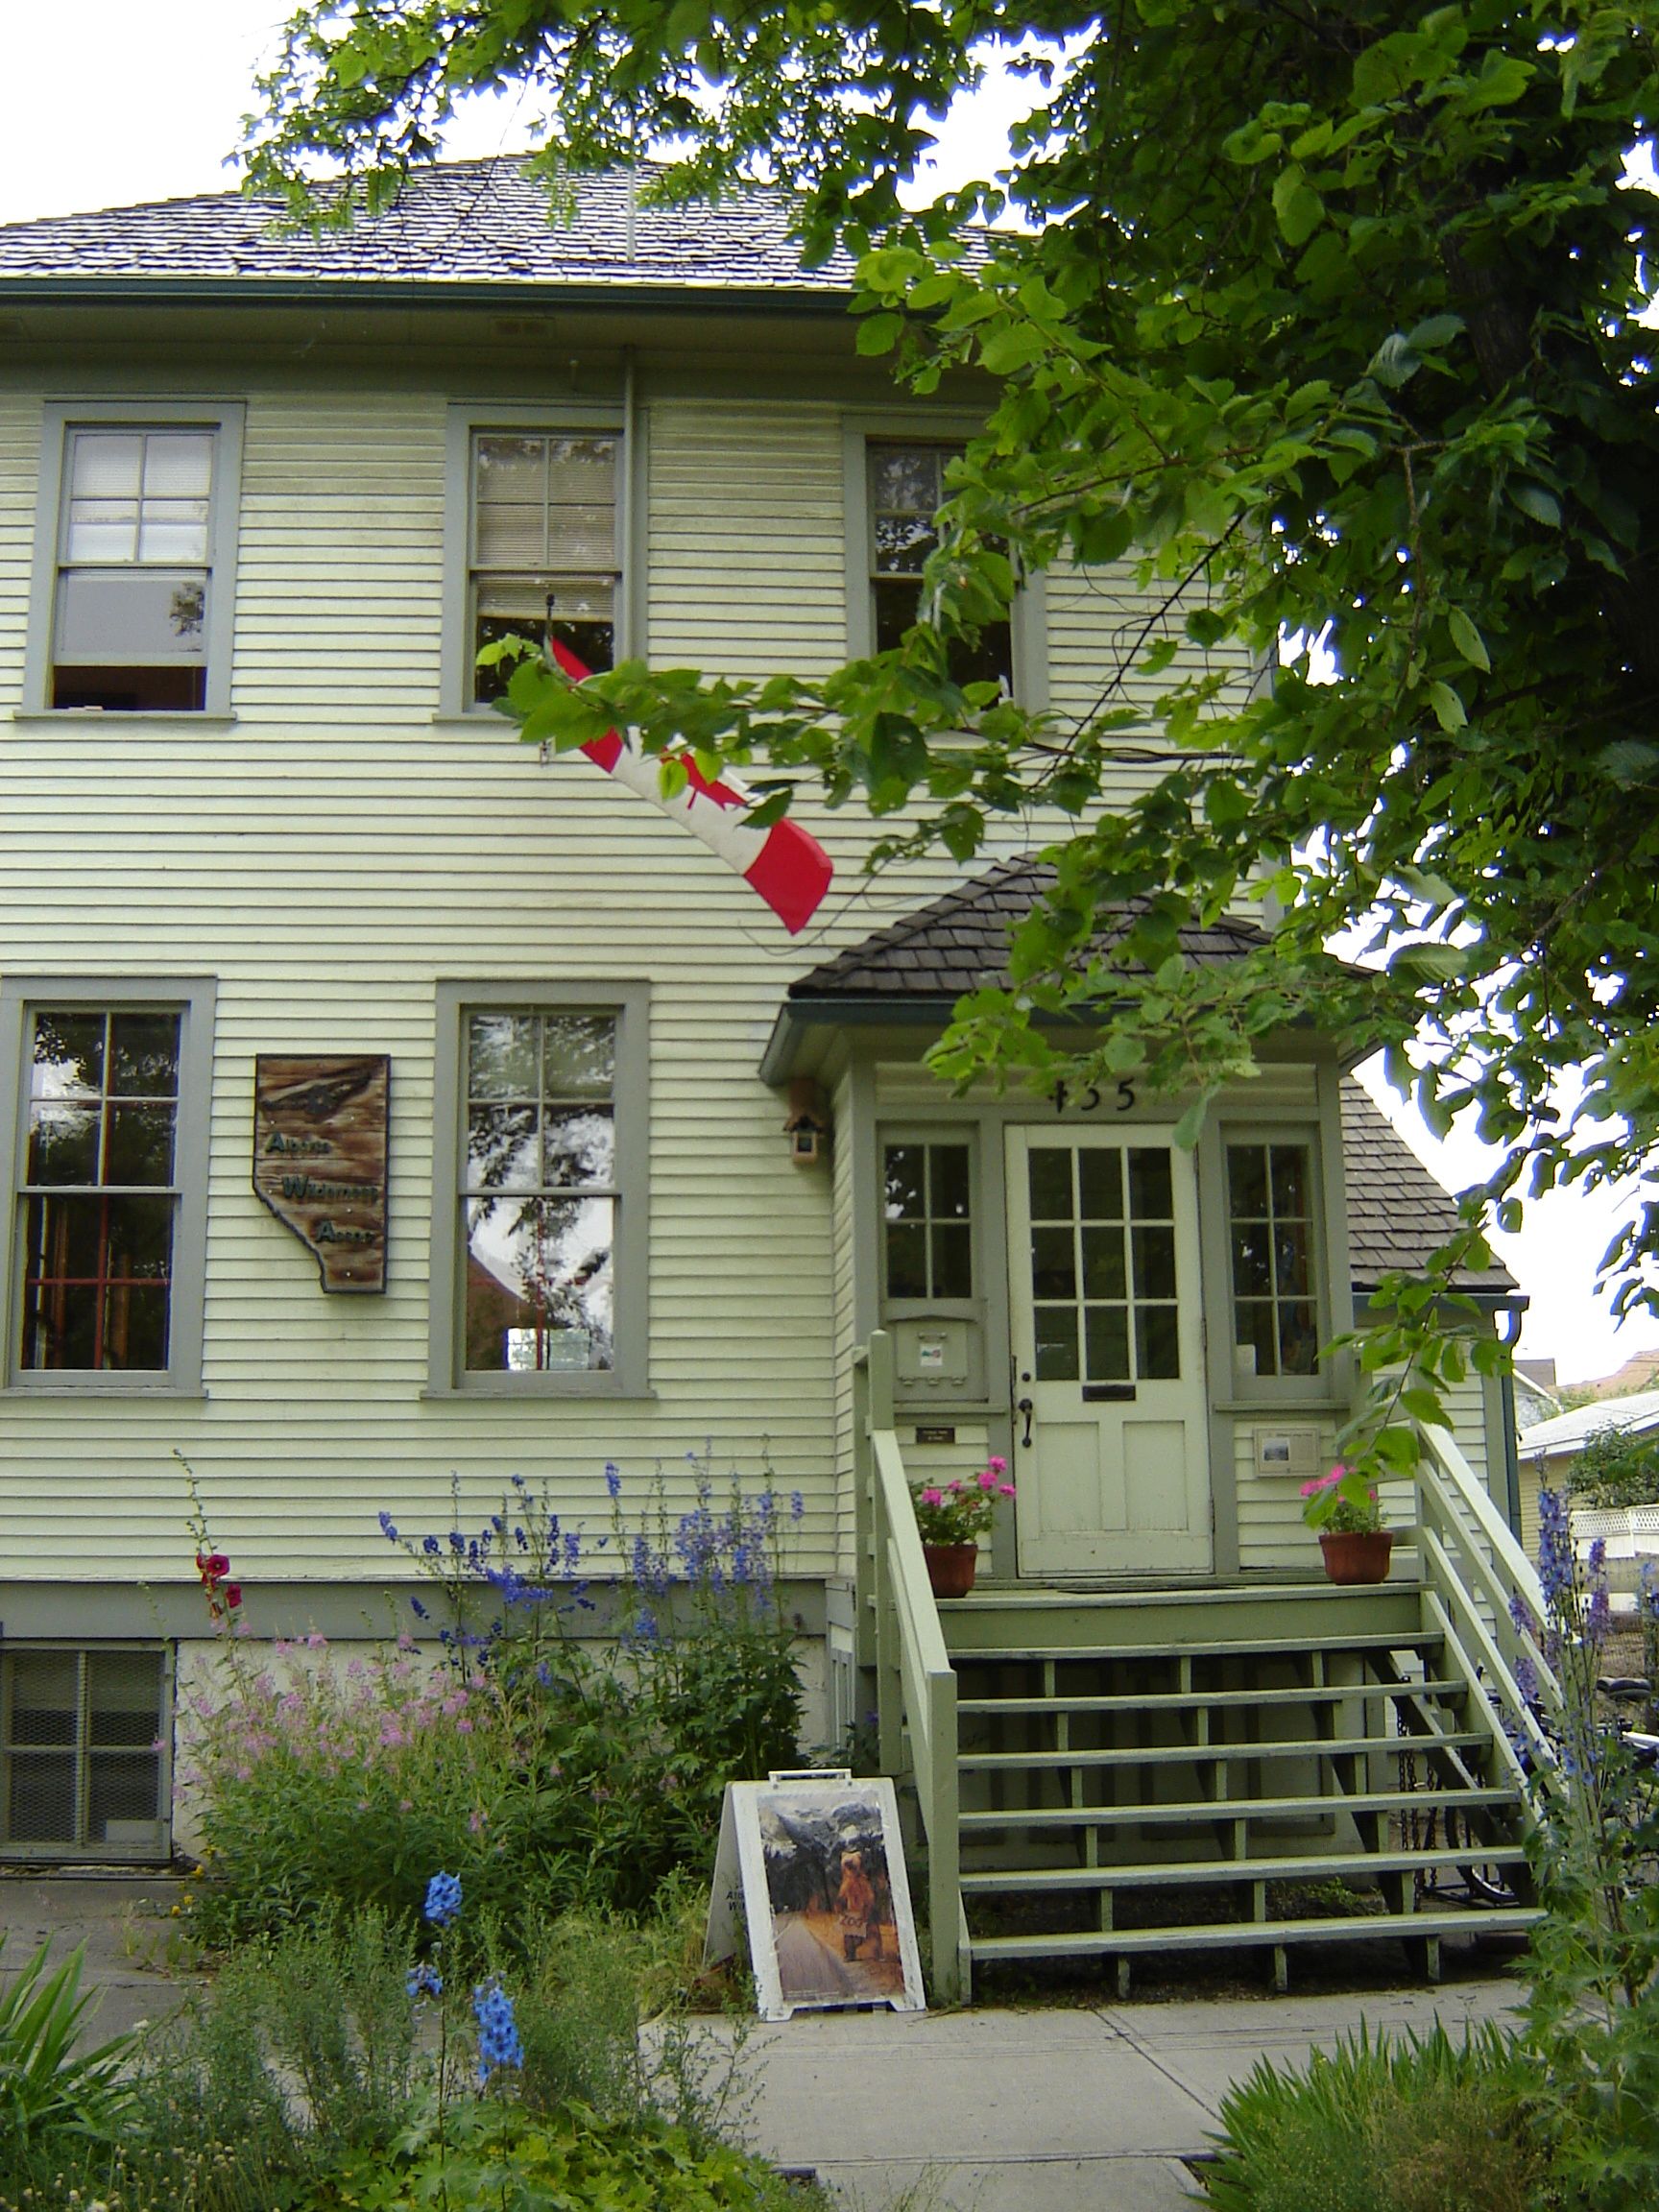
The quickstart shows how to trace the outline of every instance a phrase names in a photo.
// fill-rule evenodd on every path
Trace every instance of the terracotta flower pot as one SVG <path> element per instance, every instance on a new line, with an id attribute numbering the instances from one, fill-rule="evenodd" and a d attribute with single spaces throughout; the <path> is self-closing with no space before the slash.
<path id="1" fill-rule="evenodd" d="M 1321 1531 L 1319 1537 L 1328 1579 L 1335 1584 L 1378 1584 L 1387 1580 L 1394 1533 L 1390 1528 L 1363 1531 Z"/>
<path id="2" fill-rule="evenodd" d="M 947 1545 L 924 1544 L 924 1552 L 933 1596 L 940 1599 L 961 1598 L 969 1594 L 974 1586 L 978 1553 L 978 1547 L 974 1542 Z"/>

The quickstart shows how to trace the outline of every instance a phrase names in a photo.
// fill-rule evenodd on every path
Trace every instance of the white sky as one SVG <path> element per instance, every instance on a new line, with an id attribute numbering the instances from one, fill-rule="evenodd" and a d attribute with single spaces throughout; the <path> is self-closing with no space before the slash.
<path id="1" fill-rule="evenodd" d="M 233 180 L 223 165 L 252 99 L 252 73 L 288 11 L 271 0 L 81 0 L 67 18 L 26 0 L 0 0 L 0 223 L 223 189 Z M 1604 1304 L 1591 1295 L 1595 1264 L 1611 1237 L 1618 1214 L 1608 1201 L 1558 1194 L 1531 1207 L 1522 1237 L 1497 1240 L 1532 1302 L 1521 1343 L 1524 1354 L 1556 1357 L 1564 1381 L 1604 1374 L 1635 1351 L 1659 1347 L 1659 1322 L 1640 1316 L 1615 1334 Z M 1473 1138 L 1440 1145 L 1377 1078 L 1368 1087 L 1420 1158 L 1455 1188 L 1484 1172 Z M 508 102 L 468 115 L 453 132 L 449 151 L 470 156 L 524 145 L 533 116 Z M 983 173 L 988 125 L 1001 131 L 1022 103 L 1019 86 L 1002 84 L 984 96 L 950 174 Z"/>

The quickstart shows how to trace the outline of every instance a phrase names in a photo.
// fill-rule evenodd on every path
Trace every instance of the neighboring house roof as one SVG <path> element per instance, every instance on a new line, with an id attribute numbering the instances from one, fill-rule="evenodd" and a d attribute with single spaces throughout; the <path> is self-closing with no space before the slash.
<path id="1" fill-rule="evenodd" d="M 839 1003 L 851 1014 L 862 1003 L 940 1011 L 965 993 L 1006 977 L 1009 931 L 1053 879 L 1053 868 L 1025 857 L 996 863 L 990 870 L 810 971 L 789 988 L 790 1003 L 816 1002 L 831 1015 Z M 1342 1084 L 1341 1099 L 1353 1288 L 1371 1292 L 1385 1273 L 1419 1269 L 1458 1226 L 1456 1203 L 1405 1144 L 1358 1085 L 1349 1077 Z M 1180 931 L 1180 949 L 1192 961 L 1214 962 L 1236 958 L 1267 940 L 1261 928 L 1246 921 L 1228 921 Z M 1457 1277 L 1458 1288 L 1505 1295 L 1516 1288 L 1515 1279 L 1501 1263 Z M 1103 948 L 1118 939 L 1131 922 L 1130 908 L 1112 909 L 1094 945 Z"/>
<path id="2" fill-rule="evenodd" d="M 274 229 L 279 204 L 228 192 L 0 226 L 0 278 L 70 279 L 91 286 L 114 279 L 164 289 L 166 281 L 275 283 L 298 286 L 403 284 L 443 287 L 614 287 L 673 292 L 808 293 L 840 301 L 851 291 L 854 263 L 840 251 L 819 269 L 805 271 L 787 230 L 788 203 L 781 193 L 753 186 L 715 204 L 646 207 L 622 172 L 573 180 L 574 216 L 568 223 L 550 219 L 547 187 L 524 175 L 519 156 L 440 164 L 412 173 L 394 209 L 318 235 Z"/>
<path id="3" fill-rule="evenodd" d="M 1006 978 L 1010 928 L 1027 914 L 1036 899 L 1054 881 L 1053 868 L 1022 857 L 997 863 L 992 869 L 817 967 L 790 987 L 791 999 L 845 996 L 950 998 Z M 1228 921 L 1180 930 L 1180 949 L 1192 961 L 1211 962 L 1235 958 L 1267 939 L 1252 923 Z M 1109 917 L 1093 943 L 1103 950 L 1121 937 L 1133 917 L 1127 907 L 1105 910 Z"/>
<path id="4" fill-rule="evenodd" d="M 1612 1374 L 1587 1385 L 1599 1400 L 1623 1399 L 1634 1394 L 1659 1388 L 1659 1350 L 1634 1354 Z"/>
<path id="5" fill-rule="evenodd" d="M 1558 1415 L 1521 1431 L 1517 1446 L 1523 1458 L 1560 1458 L 1577 1455 L 1594 1433 L 1609 1429 L 1644 1433 L 1659 1429 L 1659 1389 L 1641 1392 L 1622 1399 L 1601 1401 Z"/>

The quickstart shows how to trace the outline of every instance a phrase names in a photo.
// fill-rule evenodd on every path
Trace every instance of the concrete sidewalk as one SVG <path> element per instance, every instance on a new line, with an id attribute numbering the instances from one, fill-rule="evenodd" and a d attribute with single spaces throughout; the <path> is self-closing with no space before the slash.
<path id="1" fill-rule="evenodd" d="M 932 2014 L 819 2013 L 752 2029 L 744 2046 L 745 2074 L 754 2092 L 752 2145 L 783 2166 L 814 2168 L 854 2212 L 882 2212 L 913 2190 L 912 2212 L 1173 2212 L 1193 2202 L 1193 2179 L 1183 2160 L 1205 2150 L 1224 2093 L 1264 2056 L 1294 2064 L 1359 2025 L 1425 2032 L 1438 2017 L 1456 2037 L 1467 2023 L 1501 2015 L 1518 2004 L 1522 1985 L 1510 1975 L 1357 1993 L 1189 2000 Z M 173 1909 L 182 1885 L 163 1876 L 57 1877 L 0 1875 L 1 1971 L 13 1972 L 49 1935 L 55 1959 L 84 1941 L 86 1982 L 102 1992 L 89 2033 L 100 2039 L 144 2020 L 164 2020 L 198 1984 L 168 1969 Z M 709 2033 L 730 2039 L 729 2024 L 711 2019 Z"/>
<path id="2" fill-rule="evenodd" d="M 1426 2032 L 1438 2017 L 1456 2039 L 1467 2023 L 1504 2014 L 1522 1996 L 1517 1981 L 1503 1977 L 1442 1987 L 1332 1995 L 898 2016 L 891 2013 L 799 2015 L 786 2025 L 757 2028 L 745 2048 L 757 2091 L 754 2145 L 781 2164 L 813 2167 L 852 2205 L 881 2212 L 912 2186 L 916 2212 L 1171 2212 L 1193 2201 L 1196 2187 L 1183 2159 L 1205 2150 L 1228 2086 L 1251 2073 L 1261 2056 L 1295 2063 L 1360 2024 Z"/>

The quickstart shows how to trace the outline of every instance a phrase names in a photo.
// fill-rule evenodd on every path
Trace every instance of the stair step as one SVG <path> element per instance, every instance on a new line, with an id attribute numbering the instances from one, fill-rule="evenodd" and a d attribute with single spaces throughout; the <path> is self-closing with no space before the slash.
<path id="1" fill-rule="evenodd" d="M 974 1646 L 950 1649 L 954 1668 L 1019 1663 L 1136 1661 L 1157 1659 L 1249 1657 L 1308 1657 L 1311 1651 L 1330 1653 L 1410 1650 L 1424 1653 L 1440 1648 L 1443 1639 L 1437 1631 L 1413 1628 L 1407 1631 L 1381 1630 L 1366 1634 L 1321 1635 L 1314 1639 L 1256 1639 L 1095 1646 Z"/>
<path id="2" fill-rule="evenodd" d="M 1094 1807 L 1050 1807 L 962 1813 L 958 1823 L 963 1836 L 1006 1829 L 1173 1825 L 1258 1819 L 1327 1817 L 1339 1813 L 1439 1812 L 1450 1806 L 1467 1809 L 1518 1808 L 1519 1801 L 1513 1789 L 1485 1787 L 1471 1789 L 1428 1789 L 1346 1794 L 1339 1793 L 1245 1799 L 1222 1799 Z"/>
<path id="3" fill-rule="evenodd" d="M 1174 1949 L 1277 1946 L 1301 1941 L 1372 1940 L 1384 1937 L 1407 1940 L 1448 1935 L 1525 1933 L 1542 1917 L 1538 1908 L 1505 1907 L 1298 1919 L 1268 1922 L 1205 1923 L 1157 1929 L 969 1938 L 974 1965 L 1014 1959 L 1113 1957 Z"/>
<path id="4" fill-rule="evenodd" d="M 1376 1681 L 1337 1686 L 1182 1691 L 1137 1694 L 987 1696 L 958 1699 L 958 1715 L 1099 1713 L 1246 1708 L 1276 1705 L 1333 1704 L 1361 1697 L 1437 1699 L 1450 1703 L 1466 1697 L 1469 1686 L 1459 1679 L 1435 1677 L 1420 1680 Z"/>
<path id="5" fill-rule="evenodd" d="M 1467 1865 L 1519 1865 L 1527 1863 L 1526 1847 L 1518 1842 L 1492 1843 L 1475 1840 L 1463 1846 L 1327 1854 L 1311 1857 L 1140 1863 L 1119 1866 L 985 1870 L 961 1874 L 963 1893 L 987 1895 L 1233 1884 L 1261 1881 L 1304 1881 L 1457 1868 Z"/>
<path id="6" fill-rule="evenodd" d="M 1465 1749 L 1490 1744 L 1490 1736 L 1481 1731 L 1458 1731 L 1412 1737 L 1383 1736 L 1118 1748 L 965 1753 L 958 1758 L 961 1772 L 1049 1771 L 1081 1768 L 1103 1770 L 1134 1768 L 1144 1766 L 1205 1765 L 1293 1758 L 1326 1759 L 1373 1753 L 1411 1757 L 1438 1749 Z"/>

